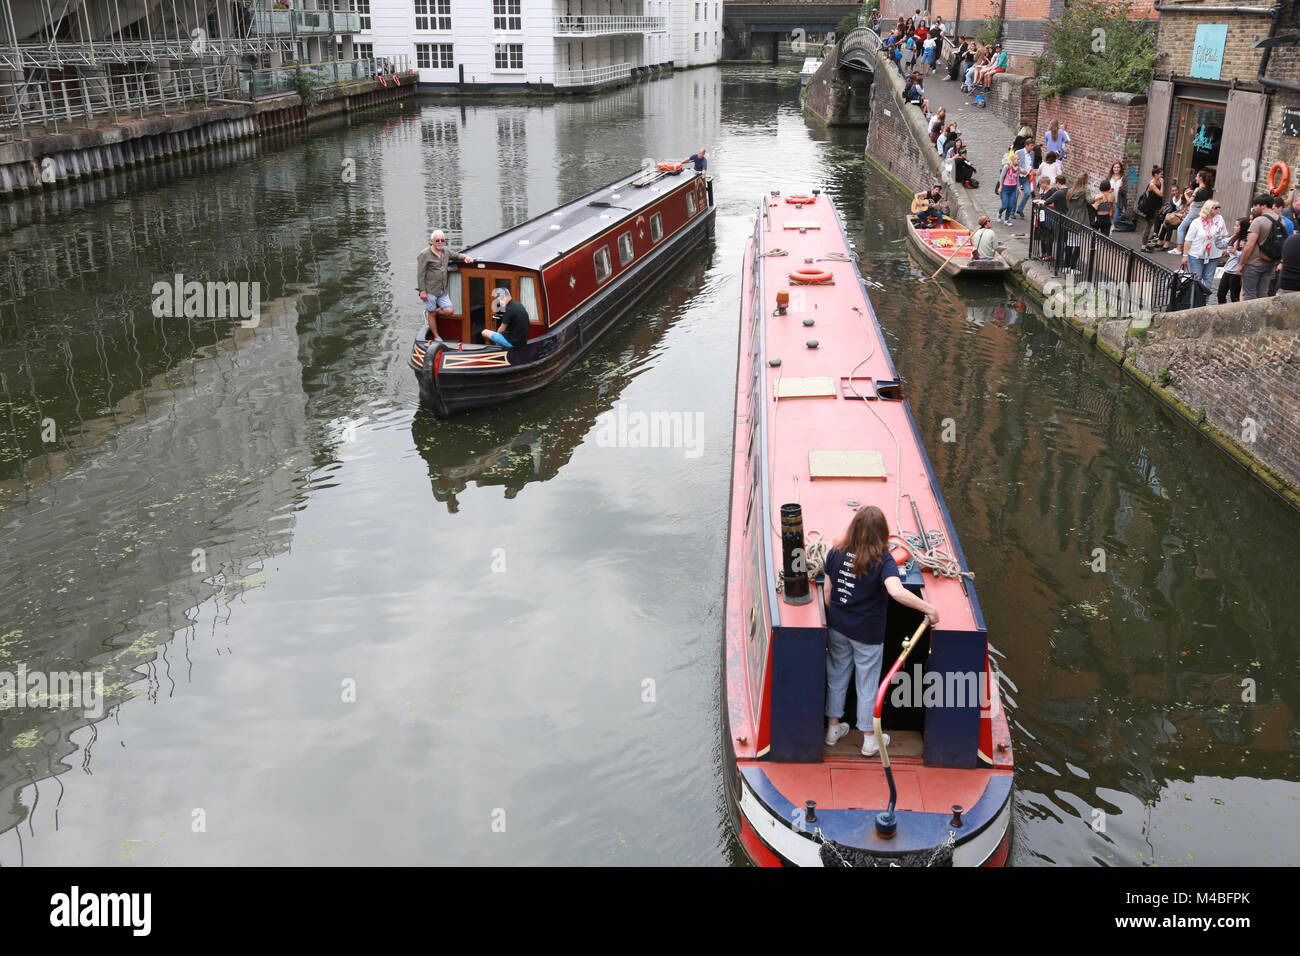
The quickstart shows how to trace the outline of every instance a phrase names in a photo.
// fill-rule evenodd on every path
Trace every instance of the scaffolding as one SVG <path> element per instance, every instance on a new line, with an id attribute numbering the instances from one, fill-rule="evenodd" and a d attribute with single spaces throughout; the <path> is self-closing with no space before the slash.
<path id="1" fill-rule="evenodd" d="M 276 0 L 0 0 L 0 141 L 93 125 L 99 116 L 118 121 L 122 113 L 143 116 L 152 111 L 189 108 L 242 95 L 241 73 L 296 63 L 318 64 L 352 59 L 352 35 L 360 30 L 360 15 L 351 9 L 352 0 L 314 0 L 312 9 L 291 9 Z"/>

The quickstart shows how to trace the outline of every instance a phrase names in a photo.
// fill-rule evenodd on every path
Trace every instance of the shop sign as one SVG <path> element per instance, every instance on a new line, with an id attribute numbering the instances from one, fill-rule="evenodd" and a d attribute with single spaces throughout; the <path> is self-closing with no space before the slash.
<path id="1" fill-rule="evenodd" d="M 1221 78 L 1222 65 L 1227 33 L 1227 25 L 1201 24 L 1197 28 L 1190 72 L 1190 77 L 1217 80 Z"/>

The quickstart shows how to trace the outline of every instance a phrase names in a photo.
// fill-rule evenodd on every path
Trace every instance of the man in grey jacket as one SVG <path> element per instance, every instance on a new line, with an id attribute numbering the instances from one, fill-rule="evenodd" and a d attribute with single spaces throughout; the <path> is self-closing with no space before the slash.
<path id="1" fill-rule="evenodd" d="M 430 235 L 430 247 L 422 252 L 417 259 L 417 290 L 423 303 L 429 327 L 433 338 L 439 338 L 435 318 L 451 316 L 455 311 L 448 293 L 448 267 L 451 261 L 467 264 L 474 264 L 472 258 L 459 253 L 452 253 L 446 249 L 445 235 L 440 229 Z"/>

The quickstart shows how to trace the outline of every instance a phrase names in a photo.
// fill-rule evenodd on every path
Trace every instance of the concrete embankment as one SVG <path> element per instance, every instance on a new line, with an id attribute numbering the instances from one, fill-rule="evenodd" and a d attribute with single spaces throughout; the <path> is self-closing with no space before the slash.
<path id="1" fill-rule="evenodd" d="M 1286 293 L 1266 299 L 1143 317 L 1100 315 L 1057 307 L 1052 297 L 1064 280 L 1047 264 L 1030 259 L 1023 236 L 1005 237 L 1001 248 L 1013 267 L 1010 279 L 1045 307 L 1044 312 L 1078 332 L 1187 423 L 1207 437 L 1230 458 L 1296 507 L 1300 507 L 1300 293 Z M 866 154 L 869 161 L 910 194 L 948 180 L 937 152 L 930 144 L 926 119 L 918 108 L 902 104 L 902 77 L 881 58 L 877 60 Z M 957 188 L 947 190 L 953 216 L 973 228 L 980 215 L 995 211 L 982 205 L 997 171 L 991 169 L 976 201 L 974 192 Z"/>
<path id="2" fill-rule="evenodd" d="M 227 102 L 178 114 L 131 119 L 106 127 L 78 129 L 0 144 L 0 201 L 43 189 L 51 189 L 96 176 L 277 129 L 309 122 L 318 118 L 356 111 L 412 96 L 416 92 L 413 73 L 400 85 L 366 81 L 319 91 L 315 105 L 306 108 L 297 92 L 246 103 Z"/>

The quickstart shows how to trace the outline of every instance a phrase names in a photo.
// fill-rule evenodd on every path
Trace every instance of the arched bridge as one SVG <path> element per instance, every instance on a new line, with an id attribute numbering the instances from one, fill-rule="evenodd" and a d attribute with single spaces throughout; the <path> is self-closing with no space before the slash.
<path id="1" fill-rule="evenodd" d="M 765 34 L 779 37 L 800 29 L 809 34 L 823 35 L 835 29 L 839 22 L 847 16 L 857 16 L 862 10 L 861 3 L 825 2 L 795 2 L 747 0 L 724 0 L 723 6 L 724 58 L 746 57 L 750 54 L 755 36 Z"/>
<path id="2" fill-rule="evenodd" d="M 869 28 L 861 27 L 855 29 L 838 42 L 838 67 L 844 69 L 850 69 L 870 73 L 874 70 L 875 58 L 881 47 L 880 37 Z"/>

